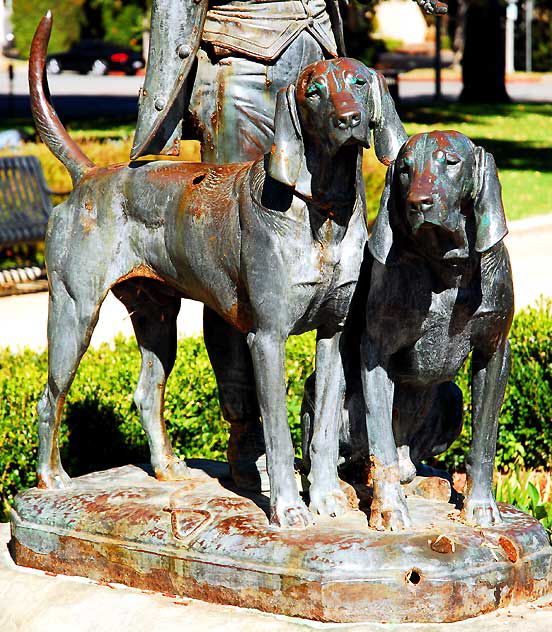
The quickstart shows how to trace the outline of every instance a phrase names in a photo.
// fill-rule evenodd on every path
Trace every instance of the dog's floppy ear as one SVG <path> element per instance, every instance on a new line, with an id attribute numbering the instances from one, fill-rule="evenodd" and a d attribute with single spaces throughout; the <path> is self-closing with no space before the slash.
<path id="1" fill-rule="evenodd" d="M 304 147 L 296 104 L 295 87 L 292 83 L 287 89 L 281 89 L 277 96 L 274 124 L 275 129 L 274 138 L 274 143 L 272 147 L 268 168 L 269 175 L 276 180 L 290 186 L 296 185 L 304 158 Z"/>
<path id="2" fill-rule="evenodd" d="M 392 163 L 387 171 L 385 185 L 381 198 L 379 211 L 374 224 L 368 243 L 368 247 L 370 252 L 376 260 L 383 264 L 390 260 L 390 256 L 394 243 L 394 238 L 393 225 L 395 221 L 394 212 L 394 201 L 392 193 L 394 174 L 394 163 Z"/>
<path id="3" fill-rule="evenodd" d="M 371 126 L 373 130 L 375 152 L 379 161 L 388 165 L 395 159 L 401 146 L 408 138 L 401 121 L 396 111 L 394 102 L 389 92 L 385 78 L 378 72 L 372 70 L 372 80 L 368 98 L 370 109 L 372 113 Z"/>
<path id="4" fill-rule="evenodd" d="M 504 238 L 508 232 L 501 193 L 501 187 L 495 162 L 493 156 L 481 147 L 475 147 L 475 171 L 476 177 L 474 185 L 475 191 L 474 209 L 476 224 L 476 240 L 475 249 L 479 252 L 485 252 Z"/>

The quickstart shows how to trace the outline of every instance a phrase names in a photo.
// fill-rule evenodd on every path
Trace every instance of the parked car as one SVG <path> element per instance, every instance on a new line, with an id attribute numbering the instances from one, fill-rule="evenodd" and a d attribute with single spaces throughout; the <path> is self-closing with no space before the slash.
<path id="1" fill-rule="evenodd" d="M 103 75 L 111 71 L 121 71 L 129 75 L 135 74 L 139 70 L 143 68 L 145 64 L 141 54 L 129 49 L 110 43 L 97 40 L 83 40 L 73 45 L 67 52 L 50 54 L 47 58 L 47 73 L 56 74 L 66 70 L 75 71 L 83 74 L 88 73 L 96 75 Z"/>

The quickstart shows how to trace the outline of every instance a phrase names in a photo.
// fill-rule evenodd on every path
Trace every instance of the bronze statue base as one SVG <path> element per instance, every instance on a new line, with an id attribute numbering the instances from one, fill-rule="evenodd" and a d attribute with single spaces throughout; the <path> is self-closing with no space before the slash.
<path id="1" fill-rule="evenodd" d="M 462 522 L 459 511 L 445 501 L 409 495 L 408 502 L 414 528 L 400 532 L 381 532 L 368 528 L 366 515 L 357 509 L 338 519 L 319 518 L 313 528 L 297 531 L 270 528 L 266 515 L 269 499 L 262 494 L 245 497 L 225 485 L 225 465 L 196 460 L 192 478 L 178 482 L 158 482 L 141 468 L 129 466 L 76 478 L 72 489 L 63 490 L 30 489 L 17 495 L 12 515 L 12 549 L 17 564 L 56 573 L 85 576 L 96 580 L 121 583 L 143 589 L 330 622 L 448 622 L 472 617 L 501 607 L 530 600 L 552 592 L 552 549 L 546 532 L 537 521 L 509 505 L 500 506 L 505 524 L 494 528 L 471 528 Z"/>

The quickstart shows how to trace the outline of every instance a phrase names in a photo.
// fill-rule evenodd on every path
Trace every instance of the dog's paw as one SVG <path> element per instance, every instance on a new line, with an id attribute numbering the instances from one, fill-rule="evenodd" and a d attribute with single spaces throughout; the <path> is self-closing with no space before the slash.
<path id="1" fill-rule="evenodd" d="M 177 459 L 176 456 L 172 458 L 169 458 L 159 465 L 154 465 L 154 473 L 157 480 L 164 481 L 175 481 L 184 480 L 190 477 L 190 471 L 184 460 Z"/>
<path id="2" fill-rule="evenodd" d="M 271 505 L 271 511 L 270 524 L 285 529 L 303 529 L 309 526 L 313 523 L 312 516 L 304 503 L 298 498 L 296 501 L 291 503 L 283 501 L 277 501 Z"/>
<path id="3" fill-rule="evenodd" d="M 416 475 L 416 468 L 411 459 L 409 446 L 401 446 L 397 448 L 399 464 L 399 472 L 400 482 L 404 484 L 412 481 Z"/>
<path id="4" fill-rule="evenodd" d="M 403 491 L 398 484 L 384 483 L 374 488 L 374 495 L 371 506 L 369 525 L 378 530 L 400 531 L 411 527 L 411 522 Z"/>
<path id="5" fill-rule="evenodd" d="M 316 514 L 334 517 L 342 515 L 350 509 L 349 503 L 346 495 L 339 487 L 326 490 L 318 489 L 313 485 L 310 486 L 310 503 L 309 508 L 312 514 Z"/>
<path id="6" fill-rule="evenodd" d="M 38 487 L 45 489 L 64 489 L 72 486 L 72 480 L 61 466 L 58 468 L 39 469 L 38 474 Z"/>
<path id="7" fill-rule="evenodd" d="M 473 526 L 486 527 L 490 527 L 502 523 L 502 517 L 494 499 L 492 497 L 484 500 L 477 499 L 470 499 L 469 497 L 464 500 L 462 512 L 462 516 L 467 523 Z"/>

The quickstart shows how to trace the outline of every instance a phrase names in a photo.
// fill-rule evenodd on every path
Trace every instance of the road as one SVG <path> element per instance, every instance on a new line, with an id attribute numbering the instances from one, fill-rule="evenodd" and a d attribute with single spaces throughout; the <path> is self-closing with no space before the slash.
<path id="1" fill-rule="evenodd" d="M 109 75 L 105 76 L 80 75 L 72 73 L 63 73 L 59 75 L 49 75 L 48 80 L 56 109 L 61 118 L 82 119 L 101 116 L 128 117 L 136 116 L 139 89 L 144 80 L 144 76 Z M 22 65 L 18 65 L 15 70 L 11 92 L 13 96 L 10 104 L 10 85 L 6 70 L 0 72 L 0 116 L 13 115 L 24 117 L 30 116 L 29 96 L 26 68 Z"/>
<path id="2" fill-rule="evenodd" d="M 49 75 L 49 81 L 56 108 L 62 117 L 81 118 L 100 115 L 125 116 L 136 115 L 138 91 L 144 80 L 143 76 L 128 77 L 123 75 L 95 76 L 63 73 L 56 76 Z M 552 102 L 552 74 L 537 81 L 518 80 L 507 82 L 508 92 L 514 101 Z M 399 93 L 403 103 L 432 100 L 435 90 L 433 81 L 415 79 L 402 75 L 399 82 Z M 12 112 L 20 116 L 29 116 L 28 91 L 26 69 L 23 64 L 18 64 L 14 72 Z M 0 115 L 6 116 L 9 111 L 9 84 L 7 70 L 0 70 Z M 462 82 L 446 80 L 442 84 L 442 93 L 445 99 L 456 100 L 461 90 Z"/>
<path id="3" fill-rule="evenodd" d="M 526 102 L 552 102 L 552 74 L 539 80 L 531 81 L 519 79 L 507 82 L 507 91 L 513 101 Z M 431 100 L 435 92 L 435 86 L 433 81 L 413 79 L 402 75 L 399 79 L 399 96 L 404 103 Z M 448 100 L 456 100 L 462 89 L 462 84 L 460 80 L 442 81 L 442 93 L 444 98 Z"/>

